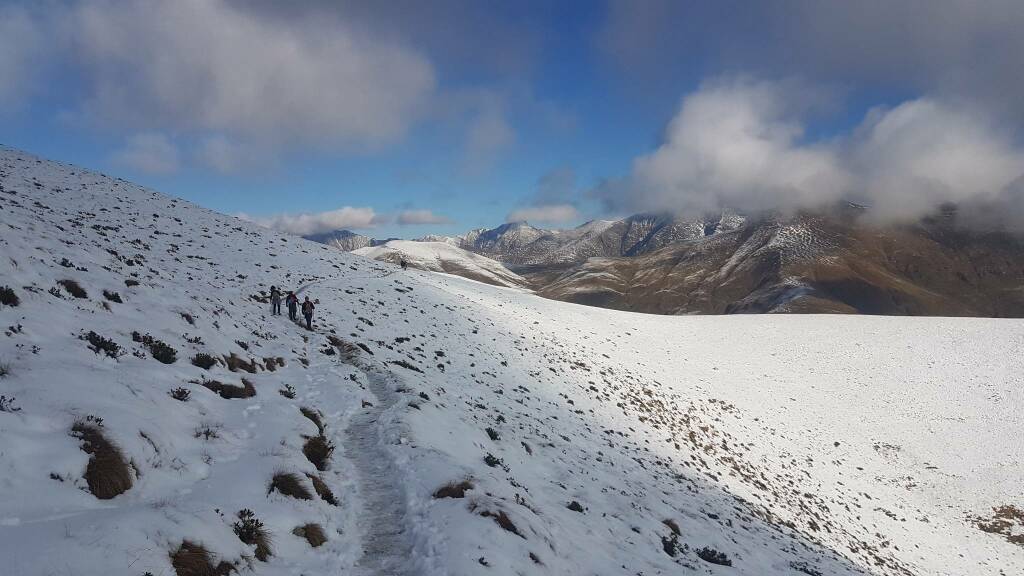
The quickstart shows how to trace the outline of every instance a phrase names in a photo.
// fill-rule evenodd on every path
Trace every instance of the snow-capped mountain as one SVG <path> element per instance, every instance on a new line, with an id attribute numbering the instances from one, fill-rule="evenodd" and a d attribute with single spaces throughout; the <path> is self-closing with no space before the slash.
<path id="1" fill-rule="evenodd" d="M 346 230 L 336 230 L 330 232 L 315 234 L 304 236 L 305 239 L 324 244 L 341 251 L 350 252 L 362 248 L 383 245 L 388 240 L 380 240 Z"/>
<path id="2" fill-rule="evenodd" d="M 514 273 L 501 264 L 481 255 L 458 248 L 446 242 L 437 242 L 392 240 L 380 246 L 361 248 L 352 253 L 381 261 L 397 264 L 404 260 L 410 267 L 421 270 L 451 274 L 493 285 L 511 287 L 524 287 L 528 284 L 525 279 Z"/>
<path id="3" fill-rule="evenodd" d="M 555 299 L 627 310 L 668 314 L 794 312 L 911 315 L 1024 317 L 1024 240 L 1007 234 L 972 232 L 944 218 L 931 219 L 912 225 L 877 226 L 860 222 L 856 213 L 847 212 L 765 217 L 749 221 L 735 229 L 686 242 L 677 242 L 637 257 L 593 258 L 558 275 L 550 275 L 537 287 L 540 294 Z"/>
<path id="4" fill-rule="evenodd" d="M 248 574 L 465 575 L 474 574 L 955 575 L 1002 576 L 1024 573 L 1020 480 L 1024 475 L 1021 320 L 828 316 L 652 316 L 578 306 L 450 276 L 395 267 L 268 230 L 99 174 L 0 148 L 0 504 L 0 556 L 5 574 Z M 272 284 L 316 301 L 313 331 L 272 313 L 266 293 Z M 796 230 L 773 240 L 804 246 Z"/>

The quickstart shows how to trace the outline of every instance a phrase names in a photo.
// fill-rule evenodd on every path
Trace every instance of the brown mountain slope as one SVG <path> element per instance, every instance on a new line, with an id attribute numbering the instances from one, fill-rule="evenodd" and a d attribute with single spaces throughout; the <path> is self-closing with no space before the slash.
<path id="1" fill-rule="evenodd" d="M 553 278 L 547 277 L 538 292 L 549 298 L 612 308 L 661 314 L 790 312 L 795 313 L 854 313 L 900 315 L 998 316 L 1024 317 L 1024 245 L 1020 238 L 998 233 L 978 233 L 955 227 L 951 214 L 914 224 L 882 227 L 859 223 L 856 214 L 849 210 L 833 216 L 803 214 L 786 219 L 770 218 L 749 221 L 740 228 L 693 241 L 677 243 L 645 255 L 631 258 L 594 258 Z"/>

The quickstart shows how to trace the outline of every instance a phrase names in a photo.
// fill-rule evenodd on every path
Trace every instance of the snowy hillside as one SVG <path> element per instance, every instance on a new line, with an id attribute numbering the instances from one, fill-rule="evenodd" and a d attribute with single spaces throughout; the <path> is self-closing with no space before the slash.
<path id="1" fill-rule="evenodd" d="M 399 264 L 403 258 L 410 267 L 421 270 L 452 274 L 494 285 L 510 287 L 523 287 L 527 284 L 524 279 L 506 268 L 500 263 L 483 256 L 464 250 L 445 242 L 410 241 L 392 240 L 381 246 L 360 248 L 352 253 L 381 261 Z"/>
<path id="2" fill-rule="evenodd" d="M 395 267 L 273 232 L 97 174 L 0 148 L 0 460 L 0 559 L 9 574 L 357 574 L 462 575 L 467 574 L 1004 575 L 1024 574 L 1024 451 L 1019 434 L 1024 427 L 1024 322 L 1016 320 L 810 316 L 667 317 L 588 308 L 458 278 Z M 272 283 L 318 301 L 312 331 L 271 313 L 265 294 Z"/>

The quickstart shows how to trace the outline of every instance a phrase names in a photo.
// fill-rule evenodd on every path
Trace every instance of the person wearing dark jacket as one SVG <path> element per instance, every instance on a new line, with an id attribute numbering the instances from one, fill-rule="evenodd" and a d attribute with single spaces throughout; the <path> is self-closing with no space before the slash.
<path id="1" fill-rule="evenodd" d="M 281 311 L 281 293 L 275 286 L 270 287 L 270 299 L 272 306 L 272 315 L 280 315 Z"/>
<path id="2" fill-rule="evenodd" d="M 296 321 L 297 317 L 298 299 L 294 292 L 290 291 L 289 292 L 285 300 L 285 302 L 289 311 L 289 317 L 291 321 Z"/>
<path id="3" fill-rule="evenodd" d="M 310 299 L 306 296 L 302 305 L 302 313 L 306 320 L 307 330 L 311 330 L 311 321 L 315 307 Z"/>

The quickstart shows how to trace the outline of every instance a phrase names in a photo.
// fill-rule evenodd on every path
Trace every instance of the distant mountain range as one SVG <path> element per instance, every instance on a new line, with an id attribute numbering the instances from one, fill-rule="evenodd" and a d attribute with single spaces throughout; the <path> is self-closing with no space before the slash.
<path id="1" fill-rule="evenodd" d="M 596 220 L 569 230 L 544 230 L 520 221 L 451 237 L 433 236 L 421 239 L 487 257 L 520 277 L 539 294 L 548 298 L 617 309 L 664 314 L 711 313 L 853 313 L 899 315 L 994 316 L 1024 317 L 1024 239 L 1002 232 L 980 232 L 957 225 L 955 210 L 945 210 L 914 224 L 880 226 L 863 221 L 863 207 L 845 203 L 832 210 L 791 215 L 774 214 L 745 217 L 732 212 L 697 218 L 642 214 L 614 221 Z M 452 257 L 465 262 L 465 256 L 452 252 Z M 380 242 L 365 237 L 365 246 Z M 331 244 L 344 250 L 343 242 Z M 453 265 L 450 273 L 460 274 Z"/>

